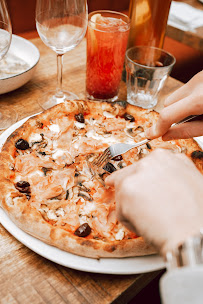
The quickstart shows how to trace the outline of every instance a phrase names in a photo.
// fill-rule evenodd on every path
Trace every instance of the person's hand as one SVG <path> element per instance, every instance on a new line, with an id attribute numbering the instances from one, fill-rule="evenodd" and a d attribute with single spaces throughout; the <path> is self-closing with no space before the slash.
<path id="1" fill-rule="evenodd" d="M 116 172 L 107 177 L 105 181 L 106 185 L 115 186 L 115 191 L 116 207 L 118 220 L 122 222 L 126 227 L 135 232 L 157 247 L 163 255 L 169 250 L 193 234 L 198 233 L 203 224 L 203 177 L 189 158 L 181 154 L 175 154 L 169 151 L 157 149 L 148 156 L 142 159 L 137 163 Z"/>
<path id="2" fill-rule="evenodd" d="M 160 113 L 157 123 L 150 128 L 145 131 L 146 138 L 153 139 L 161 136 L 164 141 L 175 139 L 184 138 L 190 138 L 195 136 L 199 136 L 203 135 L 203 118 L 199 121 L 195 121 L 189 122 L 179 125 L 170 128 L 172 124 L 180 121 L 188 116 L 193 115 L 199 115 L 203 114 L 203 70 L 197 74 L 186 84 L 177 90 L 168 97 L 165 102 L 164 108 Z"/>

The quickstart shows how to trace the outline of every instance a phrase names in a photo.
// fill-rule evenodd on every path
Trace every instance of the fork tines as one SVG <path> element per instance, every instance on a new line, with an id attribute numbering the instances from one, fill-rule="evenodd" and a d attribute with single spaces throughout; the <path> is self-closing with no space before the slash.
<path id="1" fill-rule="evenodd" d="M 103 153 L 92 162 L 93 167 L 94 166 L 101 167 L 102 165 L 103 164 L 107 162 L 111 159 L 111 153 L 109 148 L 108 148 L 106 149 L 105 149 Z"/>

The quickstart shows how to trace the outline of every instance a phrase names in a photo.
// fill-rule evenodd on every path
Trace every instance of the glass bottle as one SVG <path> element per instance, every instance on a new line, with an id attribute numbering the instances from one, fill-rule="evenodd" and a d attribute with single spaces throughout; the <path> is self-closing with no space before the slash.
<path id="1" fill-rule="evenodd" d="M 162 49 L 164 40 L 167 23 L 171 0 L 131 0 L 129 8 L 129 15 L 131 19 L 131 27 L 128 42 L 128 48 L 139 45 L 145 45 L 157 47 Z"/>

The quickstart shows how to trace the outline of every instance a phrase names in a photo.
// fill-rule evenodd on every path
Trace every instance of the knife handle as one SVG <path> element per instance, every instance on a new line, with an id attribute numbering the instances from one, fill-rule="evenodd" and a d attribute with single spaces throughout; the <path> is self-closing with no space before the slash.
<path id="1" fill-rule="evenodd" d="M 200 120 L 203 119 L 203 115 L 191 115 L 189 116 L 188 116 L 182 120 L 178 122 L 171 125 L 171 127 L 184 123 L 189 121 L 198 120 L 199 117 Z"/>

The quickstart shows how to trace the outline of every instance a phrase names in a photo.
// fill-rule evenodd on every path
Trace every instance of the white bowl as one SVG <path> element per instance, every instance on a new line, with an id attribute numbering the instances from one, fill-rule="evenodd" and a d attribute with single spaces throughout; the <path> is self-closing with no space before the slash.
<path id="1" fill-rule="evenodd" d="M 27 64 L 26 68 L 21 71 L 20 72 L 10 76 L 11 75 L 0 77 L 0 94 L 6 93 L 14 90 L 20 87 L 29 81 L 32 77 L 35 71 L 38 62 L 40 57 L 39 51 L 36 46 L 29 41 L 19 36 L 13 34 L 12 37 L 12 41 L 7 55 L 5 56 L 10 56 L 14 55 L 22 60 Z"/>

